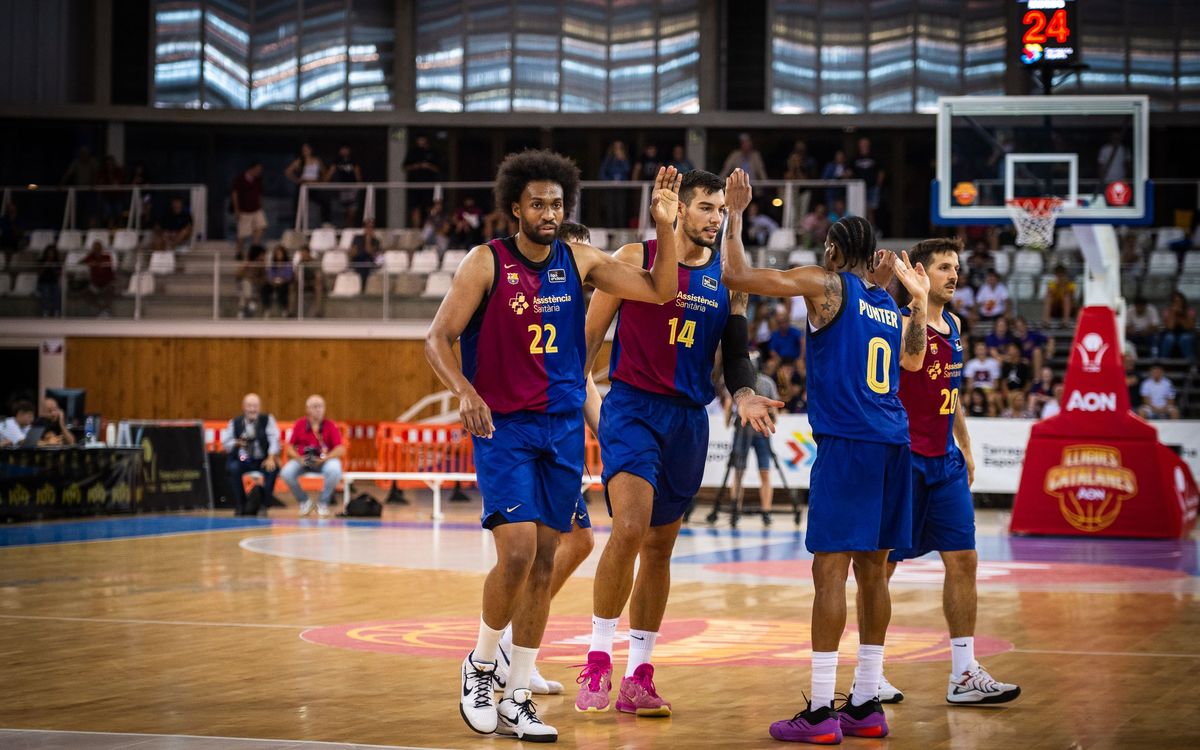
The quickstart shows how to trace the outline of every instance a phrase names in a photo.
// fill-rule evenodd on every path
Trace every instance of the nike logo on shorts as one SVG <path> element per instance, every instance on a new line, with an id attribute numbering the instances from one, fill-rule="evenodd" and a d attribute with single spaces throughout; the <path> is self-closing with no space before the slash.
<path id="1" fill-rule="evenodd" d="M 522 505 L 523 504 L 519 503 L 518 504 L 508 508 L 506 510 L 507 513 L 511 513 Z"/>

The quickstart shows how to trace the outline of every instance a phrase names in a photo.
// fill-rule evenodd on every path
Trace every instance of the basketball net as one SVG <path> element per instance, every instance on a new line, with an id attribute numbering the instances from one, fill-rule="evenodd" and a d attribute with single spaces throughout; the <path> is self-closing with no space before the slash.
<path id="1" fill-rule="evenodd" d="M 1051 246 L 1053 242 L 1056 219 L 1064 203 L 1063 199 L 1052 197 L 1023 197 L 1006 200 L 1006 204 L 1011 218 L 1017 230 L 1016 245 L 1043 250 Z"/>

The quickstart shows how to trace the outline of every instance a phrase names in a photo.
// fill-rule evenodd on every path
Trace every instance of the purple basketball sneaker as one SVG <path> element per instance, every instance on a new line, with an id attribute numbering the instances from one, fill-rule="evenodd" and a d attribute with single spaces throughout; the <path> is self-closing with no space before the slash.
<path id="1" fill-rule="evenodd" d="M 889 731 L 883 707 L 878 698 L 870 700 L 860 706 L 854 706 L 851 698 L 847 698 L 844 704 L 837 709 L 840 723 L 843 734 L 851 736 L 878 738 L 886 737 Z"/>
<path id="2" fill-rule="evenodd" d="M 830 706 L 824 706 L 813 710 L 810 702 L 805 711 L 797 714 L 791 719 L 774 722 L 770 728 L 770 735 L 777 740 L 815 744 L 840 744 L 844 736 L 837 712 Z"/>

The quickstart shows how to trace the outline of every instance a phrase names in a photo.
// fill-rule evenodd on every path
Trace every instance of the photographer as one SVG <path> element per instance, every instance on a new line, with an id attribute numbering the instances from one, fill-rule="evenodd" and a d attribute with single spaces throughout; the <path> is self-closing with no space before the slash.
<path id="1" fill-rule="evenodd" d="M 280 476 L 290 489 L 300 505 L 300 516 L 306 516 L 316 510 L 321 518 L 331 516 L 330 504 L 337 485 L 342 475 L 341 456 L 345 454 L 346 448 L 336 424 L 325 419 L 325 401 L 318 395 L 311 395 L 306 402 L 306 418 L 299 420 L 293 428 L 290 441 L 286 448 L 289 460 L 282 470 Z M 298 476 L 303 473 L 320 473 L 323 478 L 323 486 L 318 504 L 314 505 L 300 485 Z"/>
<path id="2" fill-rule="evenodd" d="M 263 508 L 273 504 L 273 490 L 279 470 L 280 431 L 273 415 L 261 413 L 258 394 L 250 393 L 245 396 L 242 403 L 244 413 L 230 420 L 223 434 L 222 443 L 228 456 L 226 468 L 236 515 L 256 515 L 259 508 L 257 503 L 248 507 L 242 476 L 250 471 L 263 473 Z"/>

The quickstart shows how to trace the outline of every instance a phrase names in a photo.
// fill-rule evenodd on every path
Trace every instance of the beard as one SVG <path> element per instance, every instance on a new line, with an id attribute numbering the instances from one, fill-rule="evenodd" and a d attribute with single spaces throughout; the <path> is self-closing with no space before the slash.
<path id="1" fill-rule="evenodd" d="M 711 239 L 705 234 L 703 229 L 697 230 L 693 230 L 689 227 L 685 227 L 685 236 L 696 245 L 701 247 L 710 248 L 715 247 L 720 235 L 719 227 L 716 235 Z"/>
<path id="2" fill-rule="evenodd" d="M 552 245 L 557 236 L 557 225 L 552 229 L 547 229 L 543 230 L 539 225 L 533 224 L 528 224 L 522 219 L 520 229 L 522 234 L 528 239 L 536 244 L 545 245 L 547 246 Z M 549 234 L 548 238 L 546 235 L 547 231 Z"/>

